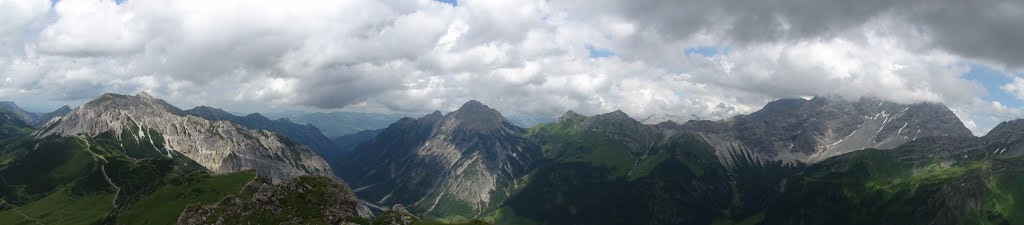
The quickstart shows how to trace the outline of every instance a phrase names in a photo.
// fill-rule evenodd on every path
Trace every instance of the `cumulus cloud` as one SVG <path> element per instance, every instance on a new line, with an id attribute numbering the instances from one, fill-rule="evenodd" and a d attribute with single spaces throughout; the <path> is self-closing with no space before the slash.
<path id="1" fill-rule="evenodd" d="M 49 1 L 45 0 L 0 0 L 0 56 L 12 57 L 23 53 L 23 38 L 27 36 L 32 36 L 31 32 L 42 23 L 50 9 Z"/>
<path id="2" fill-rule="evenodd" d="M 1024 79 L 1023 79 L 1019 77 L 1015 77 L 1012 81 L 1011 83 L 1008 83 L 1001 86 L 1001 89 L 1011 94 L 1016 98 L 1024 100 Z"/>
<path id="3" fill-rule="evenodd" d="M 241 111 L 262 111 L 284 109 L 325 110 L 363 110 L 417 112 L 455 109 L 467 100 L 478 99 L 508 114 L 554 117 L 569 109 L 592 114 L 620 109 L 637 117 L 662 112 L 717 119 L 754 111 L 773 99 L 817 95 L 853 97 L 872 96 L 900 102 L 942 102 L 952 107 L 979 135 L 995 124 L 987 121 L 1019 116 L 1020 109 L 983 98 L 991 90 L 963 77 L 974 63 L 1015 71 L 1024 66 L 1023 28 L 1024 12 L 1021 2 L 992 0 L 966 2 L 953 0 L 783 1 L 690 0 L 682 1 L 611 1 L 543 0 L 499 1 L 463 0 L 457 6 L 428 0 L 317 1 L 240 0 L 204 1 L 129 0 L 121 3 L 108 0 L 61 0 L 52 5 L 46 0 L 0 1 L 0 61 L 0 97 L 47 102 L 83 102 L 103 92 L 133 92 L 145 90 L 180 105 L 205 104 Z M 1002 88 L 1021 97 L 1024 86 L 1018 78 Z M 591 58 L 591 49 L 607 50 L 609 57 Z M 710 52 L 694 53 L 691 49 L 704 49 Z"/>

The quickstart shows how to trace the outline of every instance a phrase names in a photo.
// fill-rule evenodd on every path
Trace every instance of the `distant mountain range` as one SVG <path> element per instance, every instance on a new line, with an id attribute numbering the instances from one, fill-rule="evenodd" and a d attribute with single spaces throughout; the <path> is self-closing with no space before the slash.
<path id="1" fill-rule="evenodd" d="M 361 112 L 317 112 L 313 113 L 291 112 L 284 113 L 266 113 L 265 115 L 270 118 L 287 119 L 296 123 L 305 124 L 307 123 L 320 128 L 326 137 L 335 138 L 360 132 L 370 130 L 379 130 L 387 127 L 391 124 L 400 119 L 406 117 L 414 116 L 413 114 L 401 113 L 383 113 Z M 542 116 L 515 115 L 508 118 L 511 123 L 521 127 L 530 127 L 539 124 L 552 122 L 555 118 Z"/>
<path id="2" fill-rule="evenodd" d="M 172 106 L 143 92 L 136 95 L 105 94 L 61 116 L 57 116 L 41 128 L 32 127 L 25 115 L 0 108 L 0 220 L 4 224 L 339 224 L 408 225 L 422 222 L 399 206 L 373 210 L 356 198 L 348 187 L 339 180 L 325 161 L 307 147 L 277 133 L 249 128 L 229 121 L 236 120 L 249 126 L 276 129 L 292 133 L 288 128 L 304 128 L 252 115 L 245 117 L 232 117 L 207 107 L 190 112 L 218 120 L 208 120 Z M 305 130 L 322 136 L 316 128 Z"/>
<path id="3" fill-rule="evenodd" d="M 662 113 L 656 113 L 643 118 L 636 119 L 644 124 L 654 125 L 661 123 L 670 121 L 677 124 L 682 124 L 687 122 L 691 120 L 700 120 L 700 118 L 695 115 L 691 114 L 686 116 L 677 115 Z"/>
<path id="4" fill-rule="evenodd" d="M 19 107 L 18 105 L 11 101 L 0 101 L 0 109 L 2 109 L 13 113 L 21 118 L 26 122 L 35 127 L 40 127 L 44 125 L 53 118 L 65 115 L 71 111 L 71 109 L 68 105 L 63 106 L 52 112 L 46 113 L 39 113 L 29 112 Z"/>
<path id="5" fill-rule="evenodd" d="M 946 106 L 933 103 L 900 104 L 869 98 L 853 101 L 817 97 L 813 99 L 784 99 L 770 103 L 755 113 L 717 121 L 692 120 L 646 124 L 619 111 L 588 117 L 569 111 L 554 122 L 525 129 L 512 126 L 501 114 L 473 100 L 448 116 L 437 112 L 418 119 L 406 118 L 381 131 L 378 136 L 358 146 L 338 174 L 352 185 L 357 195 L 376 204 L 407 204 L 413 212 L 432 218 L 487 218 L 498 224 L 886 224 L 890 221 L 904 221 L 897 224 L 952 224 L 956 221 L 986 220 L 996 224 L 1015 221 L 1015 212 L 1000 209 L 1016 204 L 1011 199 L 1024 193 L 1004 189 L 1013 182 L 975 165 L 1016 159 L 1016 147 L 997 147 L 979 156 L 980 150 L 997 141 L 982 141 L 976 146 L 953 145 L 975 137 Z M 1000 188 L 974 186 L 979 193 L 970 197 L 943 194 L 942 187 L 952 187 L 971 174 L 987 177 L 982 180 Z M 979 151 L 953 161 L 954 154 L 925 154 L 909 150 L 927 142 L 929 151 Z M 848 171 L 850 179 L 861 179 L 862 183 L 845 183 L 843 176 L 831 176 L 829 171 Z M 856 212 L 861 201 L 877 201 L 875 207 Z M 987 199 L 994 201 L 993 206 L 978 206 Z M 933 183 L 905 183 L 920 179 Z M 919 208 L 915 211 L 899 211 L 906 207 Z M 982 213 L 966 214 L 963 210 L 976 210 Z M 883 173 L 878 178 L 864 174 Z M 817 204 L 803 207 L 802 201 Z M 1003 197 L 986 197 L 1001 192 Z M 913 171 L 932 171 L 922 175 Z M 888 191 L 904 191 L 903 195 Z"/>
<path id="6" fill-rule="evenodd" d="M 250 129 L 265 130 L 277 133 L 289 138 L 291 140 L 306 146 L 326 159 L 333 159 L 341 156 L 341 152 L 334 142 L 323 134 L 317 127 L 310 124 L 302 125 L 287 119 L 283 119 L 271 120 L 258 113 L 254 113 L 244 116 L 237 116 L 220 109 L 207 106 L 198 106 L 192 109 L 185 110 L 185 113 L 202 118 L 215 121 L 219 120 L 232 122 Z"/>
<path id="7" fill-rule="evenodd" d="M 272 118 L 283 118 L 301 124 L 310 124 L 320 129 L 326 137 L 334 138 L 356 133 L 366 130 L 372 130 L 384 128 L 407 115 L 401 114 L 372 113 L 356 112 L 329 112 L 303 113 L 294 112 L 290 113 L 268 113 L 267 115 Z"/>
<path id="8" fill-rule="evenodd" d="M 301 125 L 290 119 L 272 120 L 257 113 L 240 117 L 206 105 L 183 111 L 143 92 L 135 96 L 108 94 L 54 118 L 36 129 L 23 111 L 0 109 L 0 220 L 16 223 L 133 224 L 289 223 L 294 224 L 411 224 L 421 219 L 506 224 L 1024 224 L 1024 186 L 1024 120 L 1005 121 L 983 137 L 975 137 L 946 106 L 934 103 L 901 104 L 870 98 L 851 100 L 824 98 L 778 100 L 753 113 L 716 121 L 700 120 L 692 116 L 652 115 L 636 120 L 620 110 L 588 117 L 569 110 L 553 121 L 526 128 L 519 127 L 501 113 L 477 101 L 469 101 L 459 109 L 443 115 L 439 110 L 419 118 L 401 118 L 382 129 L 370 129 L 329 139 L 313 124 Z"/>

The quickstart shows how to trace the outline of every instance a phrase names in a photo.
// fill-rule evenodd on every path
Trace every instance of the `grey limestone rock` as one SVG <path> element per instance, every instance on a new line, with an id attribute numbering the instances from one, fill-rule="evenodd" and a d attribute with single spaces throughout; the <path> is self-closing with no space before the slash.
<path id="1" fill-rule="evenodd" d="M 106 132 L 114 132 L 117 137 L 122 137 L 121 133 L 134 131 L 139 132 L 128 136 L 142 143 L 164 142 L 164 155 L 171 157 L 170 151 L 176 151 L 188 157 L 214 173 L 222 173 L 246 170 L 253 170 L 276 181 L 301 175 L 319 175 L 333 177 L 330 166 L 321 158 L 304 146 L 296 143 L 278 134 L 263 130 L 251 130 L 227 121 L 211 121 L 199 117 L 188 115 L 183 111 L 144 92 L 134 96 L 111 94 L 104 94 L 99 98 L 75 109 L 66 115 L 52 120 L 35 134 L 39 138 L 51 135 L 64 136 L 82 134 L 89 136 L 96 136 Z M 143 131 L 151 130 L 158 132 L 161 138 L 154 139 L 153 135 Z"/>

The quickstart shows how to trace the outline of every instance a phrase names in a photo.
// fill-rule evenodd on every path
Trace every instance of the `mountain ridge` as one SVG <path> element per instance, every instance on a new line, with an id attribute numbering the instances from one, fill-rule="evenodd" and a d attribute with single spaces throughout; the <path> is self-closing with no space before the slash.
<path id="1" fill-rule="evenodd" d="M 62 116 L 71 111 L 71 109 L 69 106 L 65 105 L 51 112 L 42 113 L 32 112 L 27 111 L 19 107 L 15 102 L 11 101 L 0 101 L 0 109 L 6 109 L 6 110 L 14 113 L 20 117 L 25 121 L 34 127 L 41 127 L 52 119 L 56 117 Z"/>
<path id="2" fill-rule="evenodd" d="M 711 143 L 721 143 L 716 147 L 720 154 L 726 155 L 751 153 L 769 159 L 793 162 L 812 163 L 837 155 L 866 148 L 890 149 L 919 137 L 944 135 L 963 136 L 974 136 L 945 105 L 930 103 L 900 104 L 873 98 L 864 98 L 854 101 L 816 97 L 810 100 L 802 99 L 783 99 L 768 103 L 763 109 L 747 115 L 739 115 L 722 121 L 702 121 L 692 122 L 681 125 L 682 129 L 697 133 Z"/>
<path id="3" fill-rule="evenodd" d="M 285 136 L 292 140 L 308 147 L 330 163 L 334 158 L 341 157 L 340 151 L 334 142 L 323 134 L 318 128 L 310 124 L 298 124 L 285 118 L 281 118 L 276 120 L 272 120 L 258 113 L 253 113 L 243 116 L 237 116 L 221 109 L 208 106 L 197 106 L 192 109 L 185 110 L 186 113 L 195 116 L 210 120 L 219 120 L 228 121 L 245 127 L 250 129 L 265 130 L 277 133 Z"/>
<path id="4" fill-rule="evenodd" d="M 320 175 L 332 177 L 330 166 L 321 158 L 305 147 L 294 143 L 279 134 L 266 131 L 250 130 L 227 121 L 211 121 L 194 116 L 146 93 L 142 92 L 134 96 L 107 93 L 61 117 L 56 119 L 35 134 L 36 139 L 52 136 L 68 136 L 83 134 L 93 137 L 110 132 L 115 137 L 156 146 L 156 142 L 163 142 L 163 147 L 157 149 L 170 157 L 171 151 L 181 153 L 214 173 L 222 173 L 247 170 L 252 169 L 277 181 L 300 175 Z"/>
<path id="5" fill-rule="evenodd" d="M 529 169 L 534 159 L 539 158 L 538 147 L 527 141 L 524 135 L 525 130 L 512 124 L 497 111 L 475 101 L 470 101 L 458 110 L 443 115 L 437 110 L 418 119 L 403 118 L 382 131 L 373 139 L 356 147 L 341 176 L 352 184 L 358 194 L 371 201 L 382 203 L 403 204 L 418 212 L 434 215 L 448 215 L 460 211 L 481 213 L 499 203 Z"/>
<path id="6" fill-rule="evenodd" d="M 353 173 L 341 176 L 353 183 L 357 195 L 381 203 L 405 203 L 415 212 L 435 217 L 463 216 L 472 218 L 484 213 L 490 217 L 515 219 L 500 212 L 504 209 L 528 210 L 527 216 L 533 219 L 543 218 L 546 213 L 527 209 L 532 204 L 576 191 L 580 182 L 603 188 L 620 188 L 632 182 L 681 182 L 687 184 L 678 187 L 691 193 L 663 190 L 679 197 L 704 194 L 716 198 L 740 198 L 742 203 L 717 204 L 718 210 L 736 210 L 735 214 L 720 215 L 709 211 L 708 215 L 728 216 L 733 219 L 750 216 L 781 192 L 779 182 L 822 160 L 867 148 L 888 148 L 931 135 L 967 138 L 971 134 L 949 109 L 940 104 L 924 103 L 906 105 L 867 98 L 853 101 L 820 97 L 812 99 L 780 99 L 753 113 L 716 121 L 692 120 L 682 123 L 664 121 L 657 124 L 645 124 L 620 110 L 586 117 L 570 109 L 553 122 L 525 129 L 509 124 L 500 113 L 476 101 L 469 101 L 459 110 L 443 115 L 437 111 L 417 119 L 403 118 L 382 131 L 374 138 L 356 148 L 349 166 L 359 168 L 361 162 L 370 168 L 364 170 L 342 171 Z M 499 170 L 509 175 L 511 185 L 477 185 L 495 183 L 491 177 L 452 176 L 446 169 L 464 167 L 465 157 L 485 156 L 475 151 L 463 151 L 466 143 L 480 143 L 488 140 L 484 152 L 509 148 L 537 148 L 533 156 L 516 158 L 525 166 L 510 170 Z M 707 203 L 690 199 L 677 210 L 695 210 Z M 473 184 L 476 190 L 452 189 L 444 183 Z M 456 190 L 466 193 L 477 193 L 475 198 L 448 197 Z M 634 198 L 646 198 L 643 190 L 626 188 Z M 837 143 L 854 142 L 839 150 L 827 148 Z M 577 173 L 595 173 L 608 178 L 581 177 Z M 563 202 L 562 206 L 547 209 L 557 211 L 564 207 L 584 207 Z M 704 216 L 681 216 L 674 219 L 700 219 Z M 481 201 L 487 197 L 478 193 L 492 193 L 491 200 Z M 533 179 L 544 179 L 542 183 L 524 182 Z M 821 158 L 814 158 L 804 152 L 816 153 Z M 560 192 L 541 191 L 558 187 Z M 847 133 L 868 133 L 863 137 Z M 567 220 L 579 223 L 594 220 Z"/>

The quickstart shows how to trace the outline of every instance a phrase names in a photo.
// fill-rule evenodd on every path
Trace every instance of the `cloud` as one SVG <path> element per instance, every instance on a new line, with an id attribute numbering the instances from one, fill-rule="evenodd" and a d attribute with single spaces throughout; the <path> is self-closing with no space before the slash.
<path id="1" fill-rule="evenodd" d="M 43 21 L 50 9 L 49 1 L 45 0 L 0 0 L 0 56 L 15 56 L 23 53 L 22 38 L 32 35 L 30 32 Z"/>
<path id="2" fill-rule="evenodd" d="M 1016 98 L 1024 100 L 1024 79 L 1015 76 L 1011 83 L 1004 84 L 1001 88 L 1004 91 L 1011 94 Z"/>
<path id="3" fill-rule="evenodd" d="M 611 15 L 633 19 L 643 29 L 653 30 L 672 39 L 687 39 L 695 36 L 711 34 L 728 44 L 757 44 L 767 42 L 801 41 L 832 38 L 881 18 L 904 25 L 888 31 L 897 37 L 909 32 L 919 32 L 927 34 L 926 39 L 907 39 L 905 45 L 925 49 L 936 48 L 971 57 L 977 57 L 1021 68 L 1024 64 L 1023 46 L 1015 43 L 1024 38 L 1024 29 L 1018 23 L 1024 19 L 1024 2 L 996 0 L 966 1 L 952 0 L 879 0 L 855 1 L 835 0 L 813 1 L 789 0 L 773 1 L 703 0 L 664 1 L 660 0 L 620 1 L 604 0 L 592 1 L 566 0 L 553 2 L 558 7 L 580 9 L 577 13 L 582 17 L 597 17 Z"/>
<path id="4" fill-rule="evenodd" d="M 951 0 L 783 1 L 694 0 L 680 1 L 610 1 L 544 0 L 500 1 L 464 0 L 456 5 L 426 0 L 406 1 L 285 1 L 269 0 L 183 1 L 130 0 L 122 3 L 106 0 L 62 0 L 50 7 L 50 1 L 0 1 L 0 50 L 0 97 L 36 102 L 83 102 L 105 92 L 135 92 L 145 90 L 180 105 L 202 104 L 223 107 L 236 111 L 301 110 L 357 110 L 419 112 L 455 109 L 467 100 L 477 99 L 508 114 L 555 117 L 569 108 L 588 115 L 620 109 L 636 117 L 661 112 L 715 119 L 752 112 L 773 99 L 820 95 L 854 98 L 872 96 L 905 103 L 927 101 L 949 104 L 978 134 L 988 130 L 996 120 L 1019 116 L 1019 104 L 982 100 L 988 89 L 962 77 L 973 64 L 989 65 L 1011 73 L 1024 65 L 1019 22 L 1024 20 L 1020 2 L 991 0 L 964 2 Z M 1019 96 L 1024 92 L 1016 80 L 1002 88 Z M 596 49 L 610 54 L 597 58 L 593 54 Z"/>

